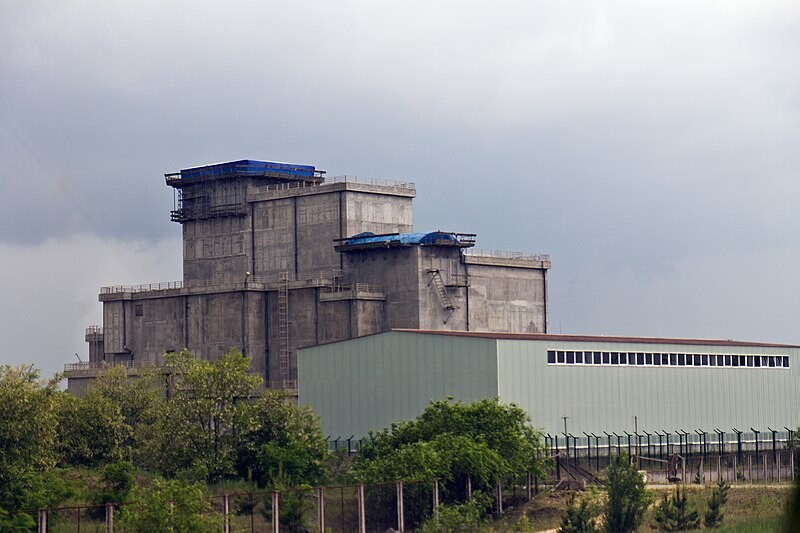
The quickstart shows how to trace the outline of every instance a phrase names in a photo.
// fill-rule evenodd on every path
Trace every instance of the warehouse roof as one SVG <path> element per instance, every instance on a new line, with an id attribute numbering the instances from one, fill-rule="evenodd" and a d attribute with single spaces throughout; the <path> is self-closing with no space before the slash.
<path id="1" fill-rule="evenodd" d="M 741 341 L 728 339 L 705 339 L 619 336 L 562 334 L 530 333 L 506 333 L 484 332 L 427 330 L 407 329 L 393 329 L 390 331 L 434 335 L 483 338 L 505 340 L 555 341 L 560 342 L 597 342 L 657 344 L 699 345 L 734 346 L 793 348 L 800 348 L 800 345 Z"/>

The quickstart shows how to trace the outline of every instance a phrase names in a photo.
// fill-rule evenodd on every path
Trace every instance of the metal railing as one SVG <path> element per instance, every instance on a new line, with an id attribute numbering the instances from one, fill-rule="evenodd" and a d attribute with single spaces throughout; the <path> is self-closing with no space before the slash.
<path id="1" fill-rule="evenodd" d="M 550 261 L 550 254 L 534 254 L 525 252 L 511 251 L 488 250 L 476 249 L 472 248 L 464 251 L 465 256 L 507 259 L 515 259 L 531 261 Z"/>
<path id="2" fill-rule="evenodd" d="M 297 380 L 272 380 L 265 383 L 265 384 L 268 389 L 272 389 L 283 390 L 283 391 L 296 393 L 297 389 L 298 389 Z"/>
<path id="3" fill-rule="evenodd" d="M 408 190 L 416 190 L 415 182 L 410 182 L 362 178 L 355 176 L 341 175 L 343 176 L 326 177 L 323 182 L 317 183 L 301 181 L 271 184 L 255 185 L 251 186 L 251 190 L 255 192 L 264 191 L 277 191 L 301 189 L 317 189 L 324 186 L 339 183 L 350 183 L 375 186 L 398 188 Z"/>
<path id="4" fill-rule="evenodd" d="M 122 285 L 101 287 L 100 294 L 136 293 L 140 292 L 175 289 L 180 289 L 184 286 L 182 281 L 173 281 L 171 282 L 165 282 L 153 283 L 129 286 Z"/>
<path id="5" fill-rule="evenodd" d="M 103 327 L 99 325 L 91 325 L 86 328 L 85 332 L 85 336 L 102 335 L 103 333 Z"/>
<path id="6" fill-rule="evenodd" d="M 335 293 L 344 293 L 348 292 L 365 293 L 372 293 L 386 296 L 385 295 L 385 291 L 382 285 L 363 283 L 352 283 L 354 284 L 333 285 L 327 288 L 326 292 Z"/>
<path id="7" fill-rule="evenodd" d="M 90 361 L 74 363 L 69 363 L 64 366 L 65 371 L 80 371 L 91 370 L 108 369 L 114 367 L 124 367 L 129 369 L 136 368 L 154 368 L 162 366 L 160 362 L 152 361 L 123 360 L 114 362 L 110 361 Z"/>

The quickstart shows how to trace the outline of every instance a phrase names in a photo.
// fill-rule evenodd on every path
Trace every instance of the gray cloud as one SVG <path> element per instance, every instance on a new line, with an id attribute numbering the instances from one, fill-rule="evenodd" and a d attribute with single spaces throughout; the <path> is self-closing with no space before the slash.
<path id="1" fill-rule="evenodd" d="M 572 332 L 721 336 L 790 341 L 794 334 L 785 317 L 799 315 L 789 302 L 798 301 L 788 266 L 798 265 L 792 246 L 800 237 L 800 218 L 793 204 L 799 193 L 800 73 L 795 66 L 800 8 L 795 2 L 505 2 L 305 3 L 242 2 L 231 5 L 149 2 L 126 5 L 90 1 L 55 5 L 49 2 L 0 5 L 0 173 L 0 239 L 6 264 L 13 264 L 24 250 L 36 249 L 58 265 L 59 242 L 95 238 L 119 252 L 127 241 L 157 246 L 173 241 L 180 229 L 167 221 L 173 199 L 160 174 L 188 166 L 245 157 L 313 163 L 332 173 L 417 181 L 416 226 L 479 232 L 479 246 L 552 253 L 553 324 Z M 151 281 L 133 268 L 119 271 L 109 282 Z M 145 272 L 157 279 L 180 267 L 176 262 Z M 0 357 L 25 345 L 9 339 Z"/>

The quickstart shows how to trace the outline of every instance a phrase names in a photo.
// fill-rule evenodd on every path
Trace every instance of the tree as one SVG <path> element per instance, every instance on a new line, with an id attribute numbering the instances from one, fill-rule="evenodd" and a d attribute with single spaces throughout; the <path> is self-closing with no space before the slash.
<path id="1" fill-rule="evenodd" d="M 657 507 L 655 511 L 655 527 L 660 531 L 674 532 L 677 531 L 687 531 L 699 528 L 700 523 L 700 519 L 697 511 L 691 510 L 689 508 L 685 491 L 681 492 L 680 486 L 676 486 L 675 490 L 671 497 L 665 494 L 661 502 Z"/>
<path id="2" fill-rule="evenodd" d="M 287 394 L 276 392 L 267 392 L 252 404 L 248 425 L 243 430 L 237 444 L 237 469 L 241 477 L 255 481 L 261 486 L 275 486 L 277 480 L 288 487 L 319 483 L 323 480 L 325 462 L 327 458 L 327 445 L 317 418 L 309 407 L 298 407 Z"/>
<path id="3" fill-rule="evenodd" d="M 541 435 L 530 424 L 526 412 L 514 404 L 504 405 L 495 400 L 484 400 L 467 404 L 450 400 L 444 400 L 431 403 L 416 420 L 395 424 L 379 433 L 370 435 L 354 465 L 356 476 L 365 481 L 383 481 L 399 479 L 442 480 L 465 480 L 468 475 L 478 485 L 487 485 L 516 472 L 531 472 L 541 475 L 544 470 Z"/>
<path id="4" fill-rule="evenodd" d="M 507 479 L 516 473 L 533 472 L 540 475 L 543 471 L 544 457 L 540 434 L 530 426 L 526 413 L 516 405 L 505 405 L 489 399 L 467 404 L 450 400 L 432 402 L 417 419 L 393 425 L 377 434 L 371 433 L 353 464 L 353 478 L 363 482 L 378 482 L 400 480 L 440 481 L 441 501 L 452 504 L 466 500 L 466 486 L 469 478 L 473 490 L 491 493 L 496 483 Z M 406 502 L 407 524 L 416 524 L 424 520 L 428 501 Z M 377 511 L 389 508 L 391 494 L 385 494 L 383 502 L 378 495 L 368 497 L 368 503 Z M 387 527 L 391 523 L 387 516 Z"/>
<path id="5" fill-rule="evenodd" d="M 575 506 L 575 496 L 573 493 L 568 500 L 566 508 L 562 518 L 558 533 L 594 533 L 598 531 L 595 517 L 587 498 L 581 499 L 580 504 Z"/>
<path id="6" fill-rule="evenodd" d="M 94 467 L 110 462 L 120 461 L 125 455 L 124 443 L 128 434 L 128 429 L 125 424 L 119 406 L 106 398 L 95 395 L 87 395 L 80 399 L 66 393 L 62 398 L 58 410 L 58 432 L 60 463 L 66 466 L 81 466 Z"/>
<path id="7" fill-rule="evenodd" d="M 49 380 L 40 380 L 39 371 L 31 367 L 0 366 L 0 446 L 0 507 L 10 514 L 2 520 L 15 520 L 14 515 L 19 509 L 27 507 L 33 498 L 36 502 L 54 503 L 51 499 L 59 496 L 48 490 L 44 474 L 56 465 L 57 422 L 56 411 L 63 394 L 57 388 L 60 376 Z"/>
<path id="8" fill-rule="evenodd" d="M 237 445 L 242 434 L 250 430 L 252 425 L 252 399 L 261 383 L 261 377 L 249 373 L 250 360 L 237 351 L 232 350 L 213 362 L 198 359 L 190 352 L 185 350 L 175 354 L 165 354 L 166 362 L 165 371 L 168 377 L 168 397 L 149 433 L 149 465 L 165 475 L 191 472 L 195 479 L 218 480 L 235 475 Z"/>
<path id="9" fill-rule="evenodd" d="M 611 533 L 626 533 L 634 531 L 640 526 L 649 502 L 649 498 L 646 492 L 644 481 L 634 466 L 629 463 L 627 456 L 623 455 L 615 458 L 607 470 L 608 486 L 608 496 L 605 508 L 605 530 Z"/>
<path id="10" fill-rule="evenodd" d="M 720 479 L 713 491 L 708 503 L 708 510 L 704 517 L 704 526 L 708 529 L 713 529 L 719 527 L 723 521 L 724 515 L 721 509 L 727 501 L 730 485 L 725 481 Z"/>

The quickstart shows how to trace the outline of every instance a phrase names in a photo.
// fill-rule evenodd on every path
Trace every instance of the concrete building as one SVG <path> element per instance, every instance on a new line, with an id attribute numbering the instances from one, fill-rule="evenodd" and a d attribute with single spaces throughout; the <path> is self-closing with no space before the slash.
<path id="1" fill-rule="evenodd" d="M 165 175 L 167 185 L 174 189 L 175 201 L 170 219 L 183 225 L 183 281 L 101 288 L 99 298 L 103 306 L 103 325 L 88 327 L 89 362 L 65 365 L 69 390 L 79 393 L 106 364 L 124 364 L 134 371 L 141 366 L 163 364 L 163 353 L 187 348 L 210 361 L 234 347 L 252 358 L 252 370 L 263 376 L 269 388 L 297 389 L 296 351 L 300 348 L 378 333 L 394 328 L 539 333 L 547 332 L 547 272 L 550 267 L 549 256 L 476 251 L 474 234 L 447 232 L 413 233 L 412 201 L 416 193 L 414 183 L 365 181 L 347 177 L 328 179 L 313 166 L 245 160 L 185 169 Z"/>
<path id="2" fill-rule="evenodd" d="M 299 355 L 299 404 L 312 406 L 321 419 L 324 433 L 332 438 L 364 437 L 369 430 L 380 430 L 397 421 L 415 419 L 431 401 L 451 397 L 465 402 L 495 397 L 506 403 L 514 402 L 528 412 L 534 425 L 548 434 L 564 436 L 564 417 L 568 417 L 569 432 L 585 441 L 584 434 L 670 433 L 677 444 L 679 430 L 693 434 L 699 429 L 713 435 L 718 428 L 732 437 L 735 427 L 751 436 L 751 428 L 764 433 L 774 428 L 785 439 L 785 428 L 797 428 L 800 423 L 800 371 L 798 364 L 800 346 L 719 340 L 679 339 L 444 331 L 395 330 L 365 337 L 301 349 Z"/>

